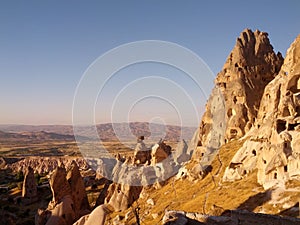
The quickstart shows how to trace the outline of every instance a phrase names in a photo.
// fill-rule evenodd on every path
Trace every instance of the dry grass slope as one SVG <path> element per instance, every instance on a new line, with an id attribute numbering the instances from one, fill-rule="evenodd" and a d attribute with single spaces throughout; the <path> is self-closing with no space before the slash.
<path id="1" fill-rule="evenodd" d="M 139 199 L 135 206 L 136 207 L 140 207 L 140 215 L 142 224 L 148 225 L 159 224 L 166 209 L 171 210 L 181 210 L 191 212 L 197 212 L 217 215 L 228 209 L 236 209 L 243 205 L 247 208 L 252 209 L 259 207 L 256 203 L 255 199 L 261 197 L 259 194 L 263 195 L 264 191 L 256 181 L 256 170 L 244 179 L 233 183 L 223 183 L 222 179 L 225 169 L 238 149 L 242 146 L 243 142 L 244 141 L 236 140 L 225 145 L 219 150 L 219 157 L 215 158 L 212 164 L 213 169 L 212 172 L 203 179 L 196 182 L 192 182 L 186 179 L 182 180 L 177 180 L 171 179 L 160 189 L 149 188 L 147 191 L 147 197 Z M 145 202 L 150 198 L 155 202 L 155 206 L 151 206 Z M 158 217 L 154 219 L 152 214 L 158 214 Z M 135 218 L 132 219 L 132 224 L 134 224 Z M 110 218 L 115 217 L 112 214 Z M 253 200 L 250 202 L 251 196 Z"/>

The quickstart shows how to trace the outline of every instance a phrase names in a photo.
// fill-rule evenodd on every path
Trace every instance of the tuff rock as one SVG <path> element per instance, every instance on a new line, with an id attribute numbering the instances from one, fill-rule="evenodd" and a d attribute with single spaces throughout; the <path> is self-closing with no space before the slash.
<path id="1" fill-rule="evenodd" d="M 243 137 L 253 126 L 256 118 L 265 86 L 277 76 L 283 62 L 283 59 L 280 53 L 275 54 L 268 38 L 268 34 L 257 30 L 254 32 L 246 28 L 237 39 L 235 46 L 229 55 L 225 63 L 221 72 L 217 76 L 215 80 L 215 85 L 206 107 L 200 126 L 200 139 L 198 145 L 204 147 L 203 152 L 209 151 L 210 152 L 214 150 L 230 140 Z"/>
<path id="2" fill-rule="evenodd" d="M 247 139 L 242 147 L 236 154 L 232 160 L 224 175 L 223 180 L 231 181 L 242 178 L 250 172 L 257 168 L 258 170 L 257 177 L 259 183 L 263 185 L 266 189 L 278 183 L 286 181 L 300 175 L 300 154 L 299 147 L 300 139 L 299 131 L 300 125 L 300 34 L 287 51 L 286 57 L 279 73 L 265 88 L 255 124 L 247 136 Z"/>

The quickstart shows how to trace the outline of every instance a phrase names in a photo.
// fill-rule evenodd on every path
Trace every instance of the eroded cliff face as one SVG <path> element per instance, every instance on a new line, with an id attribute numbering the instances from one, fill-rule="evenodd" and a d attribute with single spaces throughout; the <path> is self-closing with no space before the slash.
<path id="1" fill-rule="evenodd" d="M 202 119 L 200 126 L 200 137 L 199 146 L 210 147 L 212 138 L 214 139 L 214 146 L 219 147 L 230 140 L 243 137 L 251 128 L 255 121 L 265 86 L 276 77 L 283 63 L 283 59 L 280 53 L 275 53 L 272 46 L 269 41 L 267 33 L 258 31 L 253 32 L 247 28 L 241 34 L 226 61 L 221 72 L 217 76 L 215 80 L 215 87 L 206 106 L 206 111 Z M 223 113 L 223 120 L 216 122 L 216 117 L 221 117 Z M 217 130 L 218 135 L 211 135 Z M 223 107 L 219 106 L 223 103 Z"/>
<path id="2" fill-rule="evenodd" d="M 254 169 L 258 168 L 258 182 L 267 188 L 275 184 L 284 182 L 300 174 L 300 153 L 299 149 L 300 139 L 300 50 L 300 34 L 288 49 L 285 59 L 278 76 L 265 87 L 257 117 L 255 124 L 248 136 L 250 136 L 232 160 L 231 165 L 227 168 L 223 179 L 231 181 L 241 178 Z"/>

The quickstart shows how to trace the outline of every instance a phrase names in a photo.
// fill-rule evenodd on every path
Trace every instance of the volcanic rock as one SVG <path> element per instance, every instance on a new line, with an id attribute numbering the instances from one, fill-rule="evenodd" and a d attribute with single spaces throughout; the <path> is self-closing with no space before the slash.
<path id="1" fill-rule="evenodd" d="M 71 225 L 79 218 L 83 215 L 88 213 L 89 206 L 82 179 L 77 165 L 74 161 L 68 174 L 68 176 L 64 166 L 57 167 L 51 175 L 50 178 L 50 185 L 53 197 L 48 206 L 47 210 L 39 210 L 36 216 L 36 225 Z"/>
<path id="2" fill-rule="evenodd" d="M 206 106 L 206 111 L 202 119 L 200 126 L 200 136 L 199 145 L 208 148 L 207 150 L 212 151 L 230 140 L 242 137 L 253 127 L 258 111 L 265 86 L 277 76 L 283 62 L 283 59 L 280 53 L 275 54 L 268 38 L 268 34 L 257 30 L 253 32 L 247 29 L 242 32 L 221 71 L 217 76 L 215 80 L 215 87 Z"/>
<path id="3" fill-rule="evenodd" d="M 288 180 L 300 175 L 300 153 L 299 149 L 300 137 L 299 133 L 300 123 L 300 38 L 300 34 L 288 50 L 283 64 L 278 76 L 266 86 L 261 102 L 255 125 L 249 133 L 248 137 L 243 146 L 236 154 L 232 160 L 231 165 L 227 168 L 223 178 L 225 180 L 233 180 L 240 179 L 248 173 L 256 168 L 258 169 L 258 182 L 263 185 L 266 189 L 280 182 Z"/>
<path id="4" fill-rule="evenodd" d="M 145 164 L 145 163 L 149 164 L 151 156 L 150 157 L 150 152 L 145 145 L 144 141 L 143 143 L 144 137 L 145 136 L 140 136 L 137 141 L 137 142 L 134 153 L 133 163 L 138 165 L 141 164 Z"/>
<path id="5" fill-rule="evenodd" d="M 30 204 L 38 200 L 37 193 L 37 186 L 36 181 L 34 176 L 34 172 L 32 168 L 30 167 L 29 166 L 25 174 L 24 179 L 22 191 L 22 202 L 26 204 Z"/>
<path id="6" fill-rule="evenodd" d="M 108 191 L 107 198 L 106 196 L 105 202 L 113 207 L 115 211 L 120 211 L 128 209 L 134 201 L 136 201 L 139 197 L 140 192 L 142 191 L 142 187 L 140 186 L 131 186 L 127 184 L 120 184 L 114 183 L 109 186 Z"/>
<path id="7" fill-rule="evenodd" d="M 67 180 L 70 185 L 72 196 L 72 197 L 74 204 L 74 209 L 77 219 L 84 215 L 88 213 L 90 208 L 83 180 L 78 167 L 75 161 L 73 161 L 71 165 L 71 167 L 66 177 Z"/>
<path id="8" fill-rule="evenodd" d="M 168 145 L 162 140 L 159 141 L 159 142 L 152 147 L 151 156 L 151 165 L 154 165 L 161 162 L 167 158 L 171 153 L 171 147 Z"/>

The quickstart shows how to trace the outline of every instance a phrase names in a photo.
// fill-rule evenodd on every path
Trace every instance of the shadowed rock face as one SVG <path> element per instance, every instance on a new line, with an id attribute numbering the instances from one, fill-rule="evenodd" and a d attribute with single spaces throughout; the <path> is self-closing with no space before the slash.
<path id="1" fill-rule="evenodd" d="M 25 204 L 29 204 L 35 201 L 37 201 L 37 185 L 35 180 L 34 173 L 33 169 L 30 167 L 28 167 L 26 172 L 25 175 L 23 184 L 22 193 L 23 200 Z"/>
<path id="2" fill-rule="evenodd" d="M 217 76 L 215 80 L 215 87 L 206 106 L 206 111 L 202 119 L 200 126 L 200 135 L 199 146 L 210 147 L 212 138 L 215 139 L 213 145 L 217 147 L 230 140 L 244 136 L 250 129 L 253 125 L 260 105 L 260 101 L 265 87 L 278 73 L 284 60 L 280 53 L 275 54 L 268 38 L 268 33 L 257 31 L 253 32 L 246 28 L 237 39 L 236 44 L 226 61 L 221 72 Z M 222 113 L 224 119 L 215 124 L 216 117 L 220 117 Z M 216 138 L 212 130 L 219 130 Z M 220 104 L 224 104 L 224 108 L 220 108 Z"/>
<path id="3" fill-rule="evenodd" d="M 246 141 L 241 149 L 237 153 L 231 163 L 240 163 L 237 168 L 228 168 L 224 176 L 224 180 L 233 180 L 242 178 L 246 174 L 256 168 L 258 169 L 258 182 L 268 188 L 279 182 L 288 180 L 300 174 L 300 167 L 298 166 L 300 159 L 299 149 L 300 137 L 299 133 L 300 127 L 300 34 L 288 50 L 286 58 L 278 76 L 267 85 L 264 91 L 261 102 L 255 125 L 249 133 L 250 139 Z"/>

